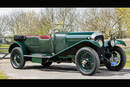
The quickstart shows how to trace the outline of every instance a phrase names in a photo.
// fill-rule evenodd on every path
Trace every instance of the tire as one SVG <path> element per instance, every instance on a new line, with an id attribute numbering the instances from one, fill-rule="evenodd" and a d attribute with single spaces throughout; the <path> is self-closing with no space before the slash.
<path id="1" fill-rule="evenodd" d="M 49 67 L 52 63 L 53 62 L 49 62 L 43 61 L 41 65 L 44 67 Z"/>
<path id="2" fill-rule="evenodd" d="M 10 60 L 12 67 L 16 69 L 22 69 L 24 67 L 25 63 L 25 61 L 22 50 L 20 47 L 16 47 L 12 49 L 14 50 L 11 51 L 11 55 Z"/>
<path id="3" fill-rule="evenodd" d="M 120 57 L 120 63 L 116 66 L 111 66 L 111 63 L 107 63 L 106 66 L 108 70 L 115 71 L 119 71 L 124 68 L 124 67 L 126 63 L 126 57 L 125 53 L 122 48 L 118 47 L 119 46 L 114 46 L 113 49 L 113 51 L 115 51 L 119 53 Z"/>
<path id="4" fill-rule="evenodd" d="M 75 59 L 75 63 L 77 68 L 80 72 L 81 74 L 86 75 L 91 75 L 95 74 L 98 70 L 100 65 L 100 62 L 99 57 L 96 51 L 93 49 L 89 47 L 84 47 L 80 49 L 79 49 L 77 53 L 76 54 Z M 88 62 L 84 64 L 84 61 L 86 61 Z M 87 68 L 88 67 L 90 68 Z"/>

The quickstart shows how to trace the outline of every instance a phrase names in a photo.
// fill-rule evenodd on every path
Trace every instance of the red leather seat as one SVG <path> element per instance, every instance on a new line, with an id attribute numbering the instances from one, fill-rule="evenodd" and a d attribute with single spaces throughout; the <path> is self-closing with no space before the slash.
<path id="1" fill-rule="evenodd" d="M 39 37 L 41 39 L 49 39 L 51 37 L 48 35 L 25 35 L 25 37 Z"/>

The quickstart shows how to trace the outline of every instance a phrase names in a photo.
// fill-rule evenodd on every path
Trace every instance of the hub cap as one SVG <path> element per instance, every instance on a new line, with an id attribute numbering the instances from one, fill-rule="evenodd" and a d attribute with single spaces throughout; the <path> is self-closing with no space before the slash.
<path id="1" fill-rule="evenodd" d="M 83 71 L 88 72 L 92 70 L 94 65 L 94 61 L 93 57 L 91 53 L 86 51 L 83 51 L 79 53 L 78 59 L 79 63 L 78 61 L 79 66 Z"/>
<path id="2" fill-rule="evenodd" d="M 121 60 L 120 55 L 118 52 L 114 51 L 111 58 L 110 57 L 111 66 L 118 66 L 119 65 Z"/>

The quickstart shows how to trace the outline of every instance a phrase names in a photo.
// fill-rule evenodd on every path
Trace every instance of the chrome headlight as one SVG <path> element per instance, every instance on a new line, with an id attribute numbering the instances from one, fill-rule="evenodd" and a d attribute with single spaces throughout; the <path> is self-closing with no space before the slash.
<path id="1" fill-rule="evenodd" d="M 113 48 L 115 44 L 115 41 L 113 40 L 111 40 L 110 43 Z"/>
<path id="2" fill-rule="evenodd" d="M 103 45 L 103 41 L 99 39 L 100 40 L 96 40 L 102 48 Z"/>

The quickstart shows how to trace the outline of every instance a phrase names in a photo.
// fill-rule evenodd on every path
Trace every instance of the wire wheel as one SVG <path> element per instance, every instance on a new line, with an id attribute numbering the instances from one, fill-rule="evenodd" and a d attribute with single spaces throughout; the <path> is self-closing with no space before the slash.
<path id="1" fill-rule="evenodd" d="M 20 47 L 16 47 L 12 50 L 11 55 L 11 59 L 10 57 L 11 65 L 14 67 L 12 68 L 19 69 L 20 69 L 24 67 L 25 63 L 24 57 L 23 56 L 22 51 Z"/>
<path id="2" fill-rule="evenodd" d="M 125 53 L 122 48 L 121 48 L 117 46 L 116 46 L 114 47 L 113 48 L 112 57 L 108 60 L 110 60 L 110 63 L 106 63 L 106 66 L 108 70 L 117 71 L 121 71 L 119 70 L 123 69 L 124 65 L 125 67 L 126 61 L 126 57 Z"/>
<path id="3" fill-rule="evenodd" d="M 98 69 L 100 65 L 100 61 L 98 55 L 95 51 L 96 50 L 91 49 L 93 48 L 88 47 L 84 47 L 80 49 L 79 50 L 76 54 L 76 57 L 75 61 L 77 66 L 77 69 L 84 75 L 93 75 Z"/>

